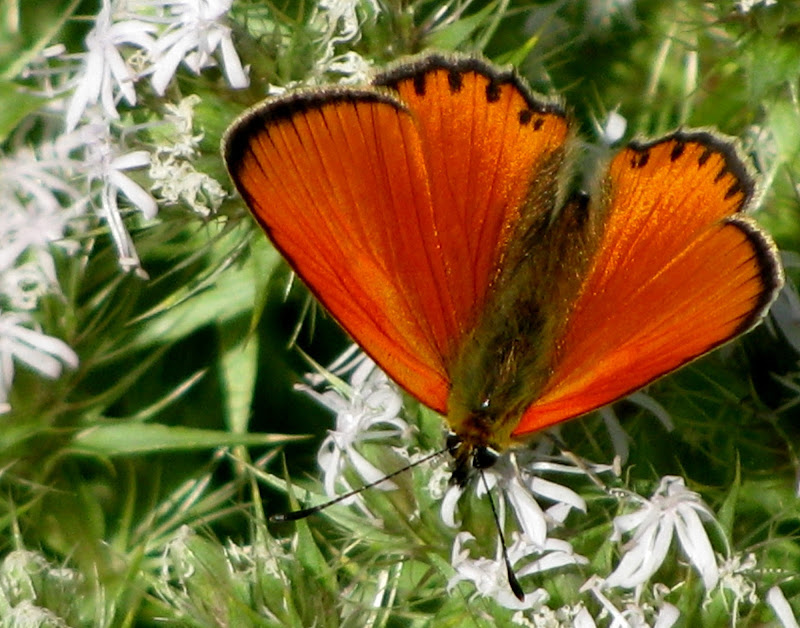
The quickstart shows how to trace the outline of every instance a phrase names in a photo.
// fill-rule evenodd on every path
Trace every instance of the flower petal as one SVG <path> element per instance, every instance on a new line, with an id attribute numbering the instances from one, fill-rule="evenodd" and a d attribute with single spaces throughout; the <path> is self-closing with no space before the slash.
<path id="1" fill-rule="evenodd" d="M 109 179 L 128 199 L 132 204 L 140 209 L 145 218 L 150 219 L 154 218 L 158 210 L 157 204 L 150 194 L 135 182 L 118 171 L 111 171 L 109 175 Z"/>
<path id="2" fill-rule="evenodd" d="M 800 625 L 794 615 L 791 607 L 779 586 L 774 586 L 767 592 L 767 601 L 783 627 L 784 628 L 800 628 Z"/>
<path id="3" fill-rule="evenodd" d="M 230 38 L 230 33 L 228 36 L 223 38 L 220 43 L 220 48 L 223 60 L 223 68 L 226 76 L 231 87 L 235 89 L 241 89 L 246 88 L 249 84 L 249 79 L 241 64 L 241 62 Z"/>
<path id="4" fill-rule="evenodd" d="M 680 612 L 678 608 L 671 604 L 664 602 L 659 611 L 653 628 L 671 628 L 680 618 Z"/>
<path id="5" fill-rule="evenodd" d="M 529 483 L 530 490 L 536 494 L 551 500 L 569 505 L 573 508 L 582 512 L 586 512 L 586 503 L 584 499 L 574 491 L 566 486 L 557 483 L 537 476 L 533 476 Z"/>
<path id="6" fill-rule="evenodd" d="M 720 576 L 719 569 L 711 543 L 697 511 L 687 506 L 678 509 L 675 519 L 675 527 L 679 541 L 688 558 L 701 574 L 706 590 L 711 590 L 717 585 Z"/>

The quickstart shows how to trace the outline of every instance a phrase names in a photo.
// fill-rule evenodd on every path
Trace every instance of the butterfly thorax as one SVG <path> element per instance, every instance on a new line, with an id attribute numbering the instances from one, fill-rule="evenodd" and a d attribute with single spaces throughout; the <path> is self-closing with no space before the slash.
<path id="1" fill-rule="evenodd" d="M 487 451 L 502 452 L 514 442 L 512 433 L 526 407 L 530 404 L 546 380 L 549 369 L 545 347 L 549 341 L 537 317 L 530 317 L 536 326 L 512 342 L 503 332 L 480 340 L 476 338 L 469 342 L 473 349 L 459 360 L 448 402 L 447 421 L 457 440 L 458 447 L 448 447 L 455 460 L 451 482 L 462 486 L 473 474 L 473 470 L 490 466 Z M 499 359 L 491 371 L 484 371 L 481 365 L 494 353 Z M 516 326 L 506 325 L 508 332 Z"/>
<path id="2" fill-rule="evenodd" d="M 488 446 L 502 452 L 512 441 L 511 434 L 523 411 L 537 395 L 547 378 L 550 368 L 547 352 L 553 341 L 535 303 L 531 302 L 524 316 L 491 317 L 496 324 L 481 324 L 470 336 L 462 354 L 455 365 L 448 403 L 448 422 L 451 428 L 462 440 L 466 450 Z"/>

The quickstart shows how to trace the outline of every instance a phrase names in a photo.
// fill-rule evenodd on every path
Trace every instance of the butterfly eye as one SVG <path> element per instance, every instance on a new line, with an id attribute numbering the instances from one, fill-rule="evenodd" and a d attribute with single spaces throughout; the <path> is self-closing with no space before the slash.
<path id="1" fill-rule="evenodd" d="M 485 447 L 476 447 L 473 453 L 472 464 L 473 468 L 480 470 L 490 468 L 496 463 L 500 456 L 499 452 L 492 448 L 483 446 Z"/>

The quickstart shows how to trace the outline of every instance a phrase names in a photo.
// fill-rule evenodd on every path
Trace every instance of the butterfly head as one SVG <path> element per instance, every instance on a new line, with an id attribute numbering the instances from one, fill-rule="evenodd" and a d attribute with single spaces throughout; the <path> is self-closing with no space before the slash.
<path id="1" fill-rule="evenodd" d="M 500 405 L 493 404 L 489 397 L 484 397 L 484 401 L 475 407 L 453 404 L 448 415 L 448 421 L 453 429 L 447 437 L 446 447 L 454 459 L 453 471 L 450 480 L 451 484 L 464 487 L 477 471 L 490 468 L 496 463 L 501 453 L 511 445 L 511 431 L 518 418 L 514 416 L 514 412 L 500 411 Z"/>
<path id="2" fill-rule="evenodd" d="M 492 467 L 497 461 L 500 455 L 498 451 L 490 446 L 477 444 L 466 441 L 459 435 L 452 432 L 447 435 L 446 445 L 447 449 L 454 458 L 454 467 L 450 480 L 451 484 L 464 488 L 476 471 Z"/>
<path id="3" fill-rule="evenodd" d="M 463 487 L 476 470 L 489 468 L 496 462 L 502 452 L 513 446 L 517 440 L 513 435 L 513 431 L 530 400 L 515 384 L 512 377 L 500 377 L 469 378 L 466 385 L 456 385 L 451 389 L 448 403 L 447 422 L 451 431 L 447 441 L 447 448 L 455 460 L 451 483 Z"/>

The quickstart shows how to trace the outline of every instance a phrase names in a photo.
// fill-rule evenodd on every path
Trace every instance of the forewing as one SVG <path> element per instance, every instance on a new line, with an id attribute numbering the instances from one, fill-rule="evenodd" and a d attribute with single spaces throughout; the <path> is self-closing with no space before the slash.
<path id="1" fill-rule="evenodd" d="M 429 407 L 444 412 L 449 385 L 440 343 L 452 315 L 439 298 L 442 278 L 426 244 L 430 239 L 431 194 L 415 120 L 399 100 L 375 90 L 341 89 L 300 93 L 266 102 L 237 120 L 225 136 L 223 151 L 233 181 L 264 230 L 309 288 L 351 336 L 397 382 Z"/>
<path id="2" fill-rule="evenodd" d="M 509 239 L 517 233 L 516 226 L 524 210 L 528 220 L 533 221 L 531 213 L 549 213 L 558 203 L 559 182 L 555 176 L 561 169 L 571 131 L 567 115 L 558 103 L 534 96 L 514 72 L 501 70 L 473 57 L 429 55 L 415 61 L 407 62 L 377 77 L 375 83 L 392 89 L 414 114 L 419 130 L 424 159 L 429 176 L 433 211 L 432 240 L 424 243 L 428 250 L 437 251 L 444 292 L 442 299 L 448 304 L 452 318 L 448 330 L 449 338 L 456 341 L 448 353 L 452 359 L 460 348 L 459 342 L 474 325 L 497 274 Z"/>

